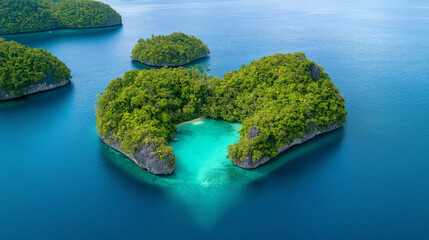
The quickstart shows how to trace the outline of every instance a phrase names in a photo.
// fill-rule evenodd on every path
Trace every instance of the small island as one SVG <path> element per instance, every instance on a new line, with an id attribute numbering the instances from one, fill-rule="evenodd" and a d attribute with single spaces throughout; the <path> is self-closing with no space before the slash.
<path id="1" fill-rule="evenodd" d="M 187 35 L 181 32 L 177 32 L 166 36 L 160 35 L 144 40 L 145 39 L 140 39 L 132 51 L 132 56 L 133 60 L 137 61 L 149 66 L 158 67 L 165 67 L 163 66 L 176 67 L 186 65 L 198 59 L 206 57 L 210 54 L 208 47 L 199 39 L 191 35 Z"/>
<path id="2" fill-rule="evenodd" d="M 302 143 L 318 135 L 341 127 L 346 120 L 345 99 L 322 68 L 309 59 L 302 53 L 293 54 L 277 54 L 254 61 L 248 65 L 225 74 L 223 79 L 207 75 L 201 68 L 168 68 L 145 70 L 132 70 L 126 73 L 123 78 L 112 80 L 105 91 L 99 97 L 96 112 L 97 131 L 106 144 L 123 153 L 142 167 L 155 174 L 168 174 L 173 173 L 176 159 L 172 147 L 167 144 L 173 139 L 178 123 L 202 117 L 242 123 L 239 142 L 228 147 L 228 158 L 237 166 L 248 169 L 258 167 L 294 145 Z"/>
<path id="3" fill-rule="evenodd" d="M 36 32 L 59 29 L 79 29 L 94 28 L 114 26 L 122 24 L 122 18 L 117 12 L 108 5 L 94 0 L 65 0 L 61 1 L 45 0 L 2 0 L 0 3 L 0 35 L 24 33 Z"/>
<path id="4" fill-rule="evenodd" d="M 57 88 L 66 84 L 70 81 L 70 69 L 61 61 L 46 50 L 38 49 L 32 49 L 28 47 L 12 41 L 6 41 L 0 37 L 0 100 L 7 100 L 17 98 L 26 95 Z"/>

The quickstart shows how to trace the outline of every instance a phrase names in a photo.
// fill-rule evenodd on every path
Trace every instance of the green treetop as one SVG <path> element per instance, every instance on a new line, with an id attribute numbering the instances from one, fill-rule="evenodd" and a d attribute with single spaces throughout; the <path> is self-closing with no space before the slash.
<path id="1" fill-rule="evenodd" d="M 199 58 L 207 56 L 210 52 L 207 46 L 199 39 L 191 35 L 187 35 L 181 32 L 177 32 L 166 36 L 160 35 L 144 40 L 145 39 L 140 39 L 132 51 L 132 58 L 135 60 L 151 66 L 179 66 L 187 64 Z"/>

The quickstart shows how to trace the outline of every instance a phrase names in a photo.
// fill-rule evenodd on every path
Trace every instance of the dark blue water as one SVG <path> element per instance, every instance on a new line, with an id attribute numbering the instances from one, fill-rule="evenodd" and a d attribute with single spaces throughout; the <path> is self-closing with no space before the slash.
<path id="1" fill-rule="evenodd" d="M 47 49 L 64 61 L 72 71 L 72 84 L 56 90 L 0 104 L 0 239 L 167 239 L 253 239 L 262 238 L 287 239 L 429 239 L 429 3 L 424 1 L 218 1 L 181 1 L 105 0 L 123 15 L 124 27 L 79 31 L 60 31 L 5 37 L 27 45 Z M 133 68 L 143 68 L 130 60 L 131 50 L 138 38 L 158 34 L 168 34 L 175 31 L 191 33 L 207 43 L 213 55 L 199 63 L 210 63 L 211 74 L 219 76 L 261 57 L 278 52 L 305 52 L 308 57 L 324 67 L 346 98 L 349 119 L 343 129 L 318 138 L 302 146 L 296 147 L 272 162 L 254 171 L 245 171 L 223 163 L 200 176 L 195 172 L 189 175 L 183 174 L 187 163 L 178 164 L 177 174 L 169 177 L 155 177 L 103 144 L 96 134 L 94 101 L 112 79 Z M 180 160 L 182 152 L 198 151 L 200 142 L 187 141 L 186 135 L 200 137 L 210 145 L 222 138 L 222 145 L 234 139 L 234 126 L 220 122 L 208 122 L 220 131 L 205 130 L 198 124 L 183 131 L 176 150 Z M 214 155 L 201 153 L 201 162 Z"/>

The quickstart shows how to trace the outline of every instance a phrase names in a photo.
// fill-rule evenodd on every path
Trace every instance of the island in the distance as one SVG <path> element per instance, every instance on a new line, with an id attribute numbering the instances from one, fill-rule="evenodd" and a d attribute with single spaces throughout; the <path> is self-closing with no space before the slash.
<path id="1" fill-rule="evenodd" d="M 199 39 L 191 35 L 187 35 L 181 32 L 177 32 L 165 36 L 161 35 L 152 37 L 148 39 L 139 39 L 132 52 L 132 56 L 133 60 L 137 61 L 149 66 L 160 67 L 167 66 L 172 67 L 176 67 L 188 64 L 198 59 L 206 57 L 210 54 L 208 47 Z"/>
<path id="2" fill-rule="evenodd" d="M 7 100 L 17 98 L 26 95 L 48 90 L 60 87 L 66 84 L 70 81 L 70 69 L 61 61 L 46 50 L 38 49 L 32 49 L 13 41 L 6 41 L 0 37 L 0 100 Z"/>
<path id="3" fill-rule="evenodd" d="M 293 54 L 277 54 L 254 61 L 248 65 L 225 74 L 223 79 L 207 75 L 201 68 L 168 68 L 145 70 L 132 70 L 126 73 L 123 78 L 112 80 L 106 90 L 99 97 L 96 112 L 96 118 L 98 133 L 106 144 L 123 153 L 142 167 L 155 174 L 168 174 L 173 173 L 176 159 L 168 142 L 172 140 L 179 123 L 201 117 L 210 118 L 242 123 L 239 142 L 228 147 L 228 158 L 236 165 L 247 169 L 259 166 L 294 145 L 302 143 L 322 133 L 329 132 L 342 126 L 346 119 L 345 100 L 322 67 L 307 59 L 303 52 Z"/>
<path id="4" fill-rule="evenodd" d="M 47 0 L 0 0 L 0 35 L 11 34 L 35 32 L 59 29 L 79 29 L 94 28 L 114 26 L 122 24 L 122 18 L 117 12 L 108 5 L 94 0 L 65 0 L 61 1 Z"/>

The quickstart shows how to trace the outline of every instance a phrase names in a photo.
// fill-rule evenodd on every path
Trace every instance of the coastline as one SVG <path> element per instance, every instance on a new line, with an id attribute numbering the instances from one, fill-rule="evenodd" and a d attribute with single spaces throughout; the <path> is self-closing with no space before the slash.
<path id="1" fill-rule="evenodd" d="M 172 161 L 176 161 L 173 159 L 160 160 L 156 155 L 151 154 L 156 151 L 154 146 L 147 146 L 143 145 L 141 151 L 133 154 L 127 153 L 121 149 L 121 143 L 109 137 L 105 137 L 97 131 L 100 138 L 107 146 L 117 151 L 125 156 L 134 162 L 137 166 L 150 172 L 156 175 L 169 175 L 173 173 L 175 169 L 175 163 L 172 167 L 168 167 Z M 197 118 L 177 124 L 178 125 L 187 124 L 207 118 L 202 116 Z M 170 140 L 167 142 L 172 142 L 174 138 Z"/>
<path id="2" fill-rule="evenodd" d="M 282 147 L 278 148 L 278 154 L 277 156 L 272 158 L 270 157 L 265 157 L 262 159 L 258 161 L 253 161 L 252 159 L 252 155 L 247 155 L 247 159 L 242 161 L 232 161 L 234 165 L 235 165 L 244 169 L 253 169 L 258 167 L 266 163 L 270 160 L 279 156 L 279 155 L 287 150 L 293 146 L 298 145 L 299 145 L 308 141 L 319 135 L 333 131 L 342 127 L 343 127 L 343 125 L 335 123 L 333 123 L 324 128 L 322 131 L 316 130 L 312 130 L 309 132 L 304 134 L 304 136 L 300 138 L 295 138 L 291 143 L 287 144 Z"/>
<path id="3" fill-rule="evenodd" d="M 161 160 L 152 154 L 156 150 L 153 145 L 149 146 L 143 145 L 141 151 L 133 154 L 126 154 L 120 147 L 121 143 L 110 138 L 105 138 L 98 132 L 99 136 L 106 145 L 121 153 L 134 162 L 140 167 L 156 175 L 168 175 L 173 173 L 176 167 L 167 167 L 173 159 Z M 237 161 L 230 159 L 234 165 L 244 169 L 254 169 L 264 164 L 294 146 L 302 144 L 314 138 L 319 135 L 330 132 L 343 127 L 343 125 L 336 123 L 332 123 L 320 131 L 318 130 L 312 130 L 307 133 L 305 133 L 303 137 L 296 138 L 290 143 L 278 148 L 278 155 L 275 157 L 264 157 L 263 159 L 253 162 L 251 154 L 246 155 L 247 159 L 242 161 Z M 177 124 L 178 126 L 184 124 L 191 124 L 194 122 L 205 119 L 207 118 L 202 116 L 197 118 Z M 173 141 L 173 137 L 169 142 Z"/>
<path id="4" fill-rule="evenodd" d="M 168 175 L 173 173 L 175 169 L 174 163 L 172 167 L 168 167 L 171 162 L 176 160 L 170 159 L 160 160 L 157 156 L 152 154 L 155 150 L 155 146 L 144 146 L 143 144 L 141 151 L 133 154 L 128 154 L 120 148 L 121 143 L 110 138 L 106 138 L 102 136 L 99 132 L 97 132 L 101 140 L 108 146 L 121 153 L 134 162 L 138 166 L 156 175 Z"/>
<path id="5" fill-rule="evenodd" d="M 18 35 L 23 34 L 27 34 L 44 32 L 48 31 L 65 30 L 85 30 L 92 29 L 105 28 L 122 26 L 123 25 L 122 22 L 118 24 L 94 27 L 76 28 L 62 28 L 64 27 L 58 28 L 52 28 L 40 30 L 25 32 L 7 33 L 0 33 L 0 36 Z"/>
<path id="6" fill-rule="evenodd" d="M 111 138 L 102 136 L 99 132 L 97 132 L 100 138 L 107 146 L 112 148 L 120 153 L 124 155 L 131 160 L 138 166 L 156 175 L 168 175 L 173 173 L 176 167 L 167 167 L 172 160 L 173 159 L 167 159 L 167 162 L 160 160 L 155 157 L 151 156 L 151 153 L 155 151 L 154 146 L 142 146 L 142 150 L 138 153 L 132 154 L 127 153 L 121 149 L 121 143 Z M 202 116 L 197 118 L 177 124 L 177 125 L 188 124 L 199 120 L 206 119 Z M 174 138 L 168 141 L 170 142 L 173 141 Z"/>
<path id="7" fill-rule="evenodd" d="M 52 84 L 49 84 L 45 82 L 37 84 L 31 86 L 22 94 L 17 96 L 11 97 L 10 97 L 5 93 L 3 93 L 7 95 L 0 95 L 0 101 L 7 101 L 12 100 L 26 96 L 34 94 L 51 90 L 64 86 L 71 82 L 71 79 L 65 79 L 60 82 Z"/>
<path id="8" fill-rule="evenodd" d="M 178 67 L 187 65 L 195 61 L 203 58 L 208 57 L 211 55 L 209 54 L 205 54 L 207 55 L 200 56 L 191 60 L 190 62 L 182 64 L 175 65 L 175 64 L 156 65 L 154 65 L 142 62 L 140 60 L 136 59 L 133 58 L 134 61 L 138 62 L 150 67 L 166 67 L 164 66 L 171 67 Z"/>

